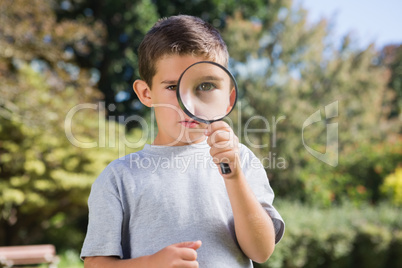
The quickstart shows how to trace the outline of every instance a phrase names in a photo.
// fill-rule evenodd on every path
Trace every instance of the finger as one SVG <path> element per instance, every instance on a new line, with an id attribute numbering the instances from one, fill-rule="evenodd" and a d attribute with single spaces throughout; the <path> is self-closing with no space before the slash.
<path id="1" fill-rule="evenodd" d="M 223 154 L 232 154 L 236 152 L 233 148 L 226 146 L 222 145 L 224 144 L 219 144 L 216 146 L 214 146 L 210 148 L 209 152 L 211 156 L 211 157 L 216 158 L 218 155 Z"/>
<path id="2" fill-rule="evenodd" d="M 191 261 L 195 261 L 197 258 L 197 254 L 196 250 L 195 250 L 191 248 L 180 248 L 180 258 L 184 260 Z"/>
<path id="3" fill-rule="evenodd" d="M 195 241 L 195 243 L 193 247 L 191 247 L 195 250 L 199 249 L 201 247 L 202 243 L 202 241 L 198 240 L 199 241 Z"/>
<path id="4" fill-rule="evenodd" d="M 233 148 L 238 147 L 239 139 L 234 133 L 233 131 L 229 132 L 219 130 L 208 136 L 207 142 L 211 148 L 215 146 L 219 148 L 228 147 L 229 147 Z"/>
<path id="5" fill-rule="evenodd" d="M 236 159 L 235 153 L 227 151 L 229 152 L 225 152 L 219 153 L 214 156 L 213 155 L 212 161 L 216 164 L 225 163 L 229 163 L 227 164 L 234 162 Z"/>
<path id="6" fill-rule="evenodd" d="M 178 263 L 177 267 L 184 268 L 199 268 L 199 263 L 196 261 L 187 261 L 183 260 Z"/>
<path id="7" fill-rule="evenodd" d="M 215 144 L 219 142 L 225 141 L 226 142 L 232 140 L 234 134 L 235 133 L 222 130 L 218 130 L 209 135 L 207 142 L 210 145 L 208 146 L 212 146 Z"/>
<path id="8" fill-rule="evenodd" d="M 226 122 L 222 121 L 217 121 L 212 123 L 208 126 L 208 127 L 205 134 L 208 135 L 209 135 L 219 129 L 227 131 L 232 131 L 232 130 L 228 124 Z"/>
<path id="9" fill-rule="evenodd" d="M 196 250 L 201 246 L 202 242 L 199 240 L 197 241 L 190 241 L 182 242 L 175 244 L 174 245 L 174 246 L 182 248 L 191 248 L 195 250 Z"/>
<path id="10" fill-rule="evenodd" d="M 239 143 L 237 138 L 235 135 L 234 137 L 228 140 L 215 141 L 211 140 L 209 141 L 207 140 L 208 143 L 210 143 L 210 153 L 212 156 L 217 153 L 220 152 L 231 150 L 236 151 L 238 151 L 239 147 Z"/>

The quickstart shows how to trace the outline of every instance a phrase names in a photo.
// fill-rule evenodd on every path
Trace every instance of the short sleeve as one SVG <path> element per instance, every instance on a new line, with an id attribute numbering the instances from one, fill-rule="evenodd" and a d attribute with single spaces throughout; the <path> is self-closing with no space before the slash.
<path id="1" fill-rule="evenodd" d="M 240 147 L 240 154 L 242 168 L 245 175 L 249 184 L 257 199 L 270 216 L 273 222 L 275 230 L 275 243 L 278 243 L 282 238 L 284 234 L 285 229 L 285 225 L 284 221 L 279 213 L 273 205 L 274 193 L 271 187 L 265 170 L 261 162 L 254 154 L 254 153 L 245 146 L 241 144 Z"/>
<path id="2" fill-rule="evenodd" d="M 99 176 L 91 187 L 91 192 L 88 201 L 89 212 L 87 233 L 84 242 L 81 253 L 81 259 L 92 256 L 117 256 L 121 258 L 123 257 L 123 253 L 121 245 L 121 239 L 123 216 L 123 210 L 119 192 L 119 188 L 116 182 L 116 174 L 110 164 Z"/>

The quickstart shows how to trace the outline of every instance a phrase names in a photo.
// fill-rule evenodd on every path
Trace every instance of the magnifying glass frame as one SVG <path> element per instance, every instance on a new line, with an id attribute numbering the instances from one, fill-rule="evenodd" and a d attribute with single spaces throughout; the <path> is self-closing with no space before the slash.
<path id="1" fill-rule="evenodd" d="M 230 114 L 234 108 L 236 104 L 238 95 L 238 88 L 237 83 L 234 77 L 229 70 L 225 67 L 215 62 L 209 61 L 201 61 L 193 64 L 186 68 L 181 75 L 178 81 L 176 92 L 177 98 L 180 106 L 183 111 L 191 118 L 199 122 L 203 123 L 210 124 L 214 122 L 222 120 L 222 119 Z M 203 64 L 202 63 L 212 64 L 220 68 L 225 71 L 232 81 L 235 88 L 235 99 L 232 106 L 231 110 L 224 116 L 216 119 L 208 120 L 201 118 L 198 117 L 194 115 L 187 109 L 182 100 L 180 94 L 180 85 L 181 81 L 187 70 L 195 65 L 199 64 Z M 222 174 L 227 174 L 231 173 L 231 170 L 228 163 L 219 163 L 221 168 Z"/>
<path id="2" fill-rule="evenodd" d="M 237 83 L 234 77 L 228 69 L 220 64 L 217 63 L 212 61 L 201 61 L 193 64 L 186 68 L 181 75 L 178 81 L 176 93 L 179 104 L 181 108 L 190 118 L 202 123 L 210 124 L 211 123 L 222 120 L 222 119 L 230 114 L 236 105 L 238 93 L 238 88 Z M 194 66 L 194 65 L 203 64 L 201 63 L 205 63 L 212 64 L 216 66 L 217 66 L 226 72 L 233 82 L 235 89 L 236 98 L 235 99 L 231 109 L 225 116 L 216 119 L 208 120 L 201 118 L 198 117 L 194 115 L 187 109 L 182 100 L 180 94 L 180 85 L 181 81 L 187 70 Z"/>

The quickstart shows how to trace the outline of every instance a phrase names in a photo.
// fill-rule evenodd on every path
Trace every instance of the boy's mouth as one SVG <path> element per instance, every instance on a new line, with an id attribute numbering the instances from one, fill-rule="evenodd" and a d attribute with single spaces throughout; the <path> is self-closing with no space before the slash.
<path id="1" fill-rule="evenodd" d="M 180 122 L 184 127 L 189 128 L 193 128 L 197 127 L 200 123 L 194 120 L 183 120 L 185 121 L 180 121 Z"/>

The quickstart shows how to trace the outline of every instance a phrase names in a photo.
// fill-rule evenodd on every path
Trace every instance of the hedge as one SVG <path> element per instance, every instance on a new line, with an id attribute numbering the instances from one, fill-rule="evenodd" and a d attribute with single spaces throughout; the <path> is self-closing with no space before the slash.
<path id="1" fill-rule="evenodd" d="M 278 209 L 286 222 L 286 231 L 284 237 L 276 246 L 275 252 L 265 264 L 254 264 L 255 267 L 274 268 L 297 268 L 301 267 L 312 268 L 365 268 L 402 267 L 402 209 L 385 204 L 372 207 L 368 205 L 359 207 L 348 205 L 326 209 L 308 207 L 295 203 L 283 202 L 275 205 Z"/>

